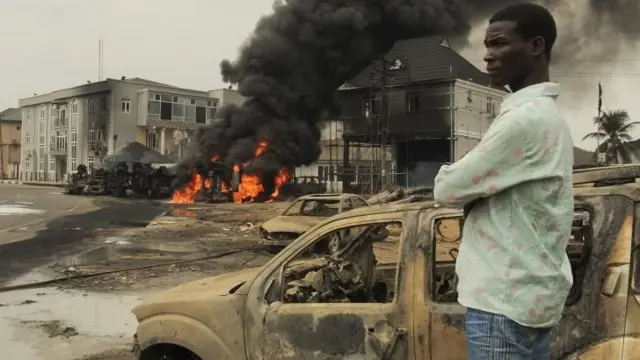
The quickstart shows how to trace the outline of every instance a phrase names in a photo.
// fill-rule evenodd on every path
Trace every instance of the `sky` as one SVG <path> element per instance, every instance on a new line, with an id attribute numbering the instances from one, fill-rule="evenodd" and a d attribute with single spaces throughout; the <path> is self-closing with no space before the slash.
<path id="1" fill-rule="evenodd" d="M 101 38 L 104 44 L 104 78 L 139 77 L 187 88 L 206 90 L 224 87 L 220 74 L 219 64 L 222 59 L 234 59 L 241 44 L 251 33 L 258 19 L 272 11 L 271 0 L 188 0 L 182 1 L 154 0 L 21 0 L 17 1 L 3 1 L 0 5 L 0 80 L 0 109 L 18 106 L 18 99 L 80 84 L 98 79 L 98 43 Z M 640 121 L 640 99 L 637 90 L 640 86 L 640 46 L 625 48 L 622 52 L 594 60 L 586 56 L 564 62 L 552 68 L 552 80 L 562 84 L 563 92 L 559 99 L 560 107 L 571 127 L 575 145 L 588 149 L 595 149 L 595 141 L 581 141 L 585 134 L 595 130 L 592 119 L 597 113 L 597 83 L 602 82 L 605 109 L 623 109 L 628 111 L 632 120 Z M 478 68 L 484 69 L 482 40 L 484 28 L 479 26 L 471 33 L 470 40 L 471 46 L 459 51 Z M 561 38 L 563 28 L 570 28 L 570 24 L 559 24 Z M 558 22 L 571 21 L 571 17 L 562 17 Z M 640 138 L 640 127 L 632 134 Z"/>

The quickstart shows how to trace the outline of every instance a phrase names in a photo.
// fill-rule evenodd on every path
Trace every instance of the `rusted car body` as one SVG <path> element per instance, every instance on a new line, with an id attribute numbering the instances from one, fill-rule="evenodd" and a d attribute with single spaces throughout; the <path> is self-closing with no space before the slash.
<path id="1" fill-rule="evenodd" d="M 368 206 L 367 201 L 362 197 L 355 194 L 341 193 L 339 194 L 313 194 L 302 196 L 297 199 L 280 215 L 266 221 L 259 228 L 263 244 L 276 247 L 283 247 L 289 245 L 291 242 L 311 228 L 332 216 L 364 206 Z"/>
<path id="2" fill-rule="evenodd" d="M 464 324 L 465 308 L 456 303 L 455 253 L 460 240 L 461 210 L 439 207 L 432 202 L 376 206 L 358 209 L 335 216 L 309 230 L 262 267 L 193 282 L 157 295 L 133 310 L 139 321 L 136 348 L 139 359 L 187 358 L 207 360 L 312 359 L 369 359 L 462 360 L 467 358 Z M 551 350 L 553 359 L 640 359 L 640 225 L 640 185 L 635 180 L 640 177 L 640 166 L 620 166 L 579 171 L 574 174 L 575 208 L 572 236 L 567 252 L 572 264 L 574 284 L 561 321 L 553 330 Z M 293 288 L 286 278 L 294 269 L 305 262 L 292 262 L 330 234 L 341 234 L 358 226 L 366 229 L 351 235 L 346 246 L 332 256 L 348 256 L 361 271 L 357 283 L 368 291 L 384 282 L 388 291 L 382 298 L 366 296 L 355 302 L 353 292 L 342 298 L 318 297 L 319 289 L 335 295 L 319 278 L 326 279 L 327 273 L 316 272 L 291 282 L 300 288 L 314 282 L 316 300 L 287 301 Z M 352 243 L 367 244 L 361 237 L 379 224 L 402 223 L 402 231 L 396 240 L 388 242 L 386 257 L 379 246 L 363 246 L 358 256 L 354 255 Z M 340 265 L 334 268 L 352 271 L 354 267 Z M 312 258 L 308 263 L 322 261 L 327 258 Z"/>

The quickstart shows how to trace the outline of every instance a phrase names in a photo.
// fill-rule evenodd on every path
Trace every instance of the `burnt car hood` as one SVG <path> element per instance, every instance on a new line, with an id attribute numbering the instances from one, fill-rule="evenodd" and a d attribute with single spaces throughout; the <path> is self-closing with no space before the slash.
<path id="1" fill-rule="evenodd" d="M 271 219 L 262 224 L 261 228 L 270 233 L 277 233 L 281 232 L 288 233 L 295 233 L 302 234 L 314 226 L 327 219 L 327 217 L 303 216 L 278 216 Z"/>
<path id="2" fill-rule="evenodd" d="M 230 294 L 231 289 L 255 278 L 260 269 L 258 267 L 201 279 L 184 284 L 159 293 L 150 297 L 141 304 L 135 307 L 133 311 L 139 321 L 158 314 L 180 314 L 193 317 L 197 319 L 209 318 L 214 312 L 230 310 L 218 307 L 229 302 L 239 301 L 244 302 L 245 293 L 240 291 Z"/>

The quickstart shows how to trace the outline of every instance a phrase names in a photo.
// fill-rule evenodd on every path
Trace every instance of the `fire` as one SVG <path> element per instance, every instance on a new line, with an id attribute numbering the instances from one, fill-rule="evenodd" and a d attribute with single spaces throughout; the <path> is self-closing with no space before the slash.
<path id="1" fill-rule="evenodd" d="M 211 187 L 211 180 L 207 178 L 203 179 L 198 173 L 194 172 L 191 180 L 184 189 L 176 190 L 173 194 L 171 202 L 174 203 L 193 203 L 198 193 L 202 188 L 202 187 L 209 188 Z"/>
<path id="2" fill-rule="evenodd" d="M 223 193 L 231 193 L 235 203 L 241 203 L 254 202 L 265 190 L 259 176 L 255 175 L 242 174 L 240 177 L 237 191 L 233 192 L 231 188 L 222 183 L 220 190 Z M 174 191 L 171 203 L 194 203 L 197 193 L 203 188 L 202 179 L 200 175 L 194 172 L 191 180 L 183 190 Z M 269 197 L 269 201 L 275 200 L 278 196 L 280 187 L 288 181 L 290 177 L 288 169 L 282 168 L 274 179 L 275 189 Z M 269 144 L 265 141 L 261 141 L 258 145 L 254 153 L 255 157 L 259 157 L 267 148 Z M 205 178 L 204 187 L 210 190 L 211 186 L 211 180 Z M 232 171 L 236 174 L 240 174 L 240 165 L 235 164 Z M 210 161 L 216 161 L 220 159 L 220 155 L 214 155 Z"/>

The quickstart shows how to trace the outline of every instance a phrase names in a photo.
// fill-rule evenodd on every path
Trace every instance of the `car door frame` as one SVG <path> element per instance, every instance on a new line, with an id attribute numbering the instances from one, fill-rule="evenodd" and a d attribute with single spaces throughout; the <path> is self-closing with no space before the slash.
<path id="1" fill-rule="evenodd" d="M 334 334 L 334 327 L 358 324 L 365 326 L 357 330 L 362 342 L 361 349 L 367 349 L 368 353 L 353 354 L 354 358 L 363 359 L 382 359 L 385 346 L 394 342 L 401 345 L 406 344 L 406 350 L 410 352 L 409 357 L 402 356 L 402 360 L 406 358 L 413 359 L 413 338 L 406 332 L 412 322 L 412 313 L 407 309 L 413 296 L 413 287 L 409 284 L 413 276 L 402 260 L 398 262 L 396 274 L 396 296 L 393 302 L 383 304 L 377 303 L 284 304 L 280 301 L 268 302 L 267 298 L 271 289 L 283 289 L 282 274 L 285 265 L 321 237 L 331 232 L 349 227 L 379 222 L 402 222 L 404 231 L 400 246 L 401 254 L 406 254 L 412 242 L 406 239 L 417 236 L 417 221 L 419 212 L 415 210 L 393 211 L 342 218 L 320 224 L 310 230 L 268 262 L 254 281 L 249 290 L 245 315 L 245 341 L 248 360 L 283 359 L 288 355 L 292 358 L 300 358 L 300 344 L 291 344 L 278 334 L 275 338 L 273 333 L 266 334 L 271 324 L 286 324 L 291 319 L 296 319 L 297 323 L 288 324 L 298 329 L 302 326 L 316 326 L 322 319 L 332 326 L 322 328 L 323 332 L 315 335 L 322 336 L 332 336 L 333 341 L 344 339 L 344 334 Z M 308 351 L 303 355 L 310 359 L 317 358 Z M 318 355 L 318 359 L 332 358 L 326 354 Z M 348 359 L 349 355 L 334 357 Z M 280 342 L 277 346 L 273 345 L 274 340 Z"/>
<path id="2" fill-rule="evenodd" d="M 618 285 L 613 295 L 607 296 L 601 294 L 602 288 L 601 283 L 608 275 L 609 269 L 618 267 L 629 268 L 630 253 L 624 252 L 617 254 L 615 245 L 631 241 L 629 220 L 633 218 L 633 212 L 627 212 L 618 218 L 605 215 L 621 204 L 618 199 L 607 198 L 607 193 L 595 193 L 588 197 L 576 197 L 574 210 L 588 209 L 591 213 L 589 228 L 592 232 L 592 243 L 582 287 L 582 294 L 575 304 L 565 307 L 561 321 L 554 329 L 551 349 L 553 358 L 571 358 L 578 355 L 580 359 L 598 359 L 605 355 L 611 359 L 622 359 L 623 342 L 614 339 L 624 332 L 624 313 L 628 307 L 620 304 L 626 300 L 627 286 Z M 427 287 L 430 291 L 425 295 L 428 312 L 423 319 L 416 318 L 416 324 L 427 321 L 429 325 L 428 330 L 416 330 L 415 333 L 426 336 L 424 349 L 429 348 L 420 359 L 447 360 L 461 360 L 467 358 L 464 325 L 465 308 L 457 303 L 437 303 L 432 300 L 431 291 L 431 273 L 435 252 L 433 251 L 426 271 L 429 275 Z M 429 244 L 433 246 L 434 221 L 441 217 L 456 216 L 455 211 L 448 214 L 444 208 L 430 213 L 424 221 L 428 221 Z M 607 332 L 603 334 L 589 334 L 589 323 L 594 323 L 593 328 L 597 327 Z M 433 349 L 433 346 L 442 346 L 442 350 Z M 457 349 L 455 354 L 446 349 Z M 595 315 L 603 311 L 605 316 Z M 624 284 L 625 276 L 620 279 Z M 422 298 L 417 292 L 416 298 Z M 633 203 L 627 197 L 626 201 Z M 416 307 L 423 305 L 416 303 Z"/>

